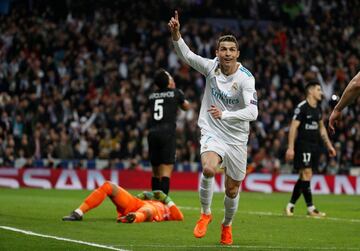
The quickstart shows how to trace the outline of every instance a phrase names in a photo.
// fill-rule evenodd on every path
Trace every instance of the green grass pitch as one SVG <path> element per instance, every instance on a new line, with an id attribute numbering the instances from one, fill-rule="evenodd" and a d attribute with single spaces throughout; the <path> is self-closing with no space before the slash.
<path id="1" fill-rule="evenodd" d="M 291 194 L 279 193 L 270 194 L 250 193 L 242 193 L 238 212 L 233 223 L 233 235 L 234 243 L 232 247 L 224 247 L 219 244 L 220 234 L 220 226 L 223 215 L 223 193 L 214 194 L 212 209 L 214 218 L 208 229 L 207 235 L 201 239 L 194 238 L 192 232 L 199 215 L 199 201 L 197 192 L 189 192 L 171 191 L 171 198 L 181 207 L 185 216 L 185 222 L 171 222 L 128 224 L 116 224 L 116 209 L 108 198 L 102 205 L 86 214 L 82 222 L 62 222 L 61 217 L 66 215 L 80 204 L 91 191 L 77 191 L 22 189 L 17 190 L 7 189 L 0 189 L 0 226 L 10 227 L 48 236 L 53 236 L 75 240 L 94 243 L 121 250 L 258 250 L 360 250 L 360 196 L 330 195 L 314 195 L 315 204 L 328 215 L 325 219 L 306 218 L 306 209 L 302 197 L 298 202 L 294 217 L 286 217 L 281 214 Z M 37 236 L 27 235 L 22 233 L 6 230 L 0 227 L 0 250 L 107 250 L 103 248 Z M 135 194 L 139 191 L 129 191 Z"/>

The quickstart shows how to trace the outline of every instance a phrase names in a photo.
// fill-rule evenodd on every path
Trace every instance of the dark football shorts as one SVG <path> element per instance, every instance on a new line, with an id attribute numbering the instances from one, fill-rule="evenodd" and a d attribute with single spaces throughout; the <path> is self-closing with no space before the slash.
<path id="1" fill-rule="evenodd" d="M 176 136 L 174 131 L 162 130 L 156 130 L 150 129 L 148 137 L 149 151 L 150 161 L 153 166 L 157 166 L 161 164 L 175 164 L 176 146 Z"/>
<path id="2" fill-rule="evenodd" d="M 318 171 L 319 162 L 320 154 L 320 150 L 318 145 L 310 145 L 300 144 L 295 147 L 294 152 L 295 150 L 294 163 L 294 168 L 295 170 L 299 170 L 305 168 L 312 168 L 313 171 L 316 172 Z"/>

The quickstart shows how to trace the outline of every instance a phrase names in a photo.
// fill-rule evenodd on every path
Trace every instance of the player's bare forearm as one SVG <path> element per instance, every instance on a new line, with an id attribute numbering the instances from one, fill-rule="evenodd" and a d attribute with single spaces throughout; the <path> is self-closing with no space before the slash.
<path id="1" fill-rule="evenodd" d="M 327 130 L 326 129 L 322 121 L 320 121 L 320 134 L 322 139 L 328 150 L 330 158 L 331 157 L 335 157 L 337 153 L 330 140 L 328 136 Z"/>
<path id="2" fill-rule="evenodd" d="M 299 123 L 300 125 L 299 121 L 292 120 L 289 131 L 288 140 L 288 148 L 286 152 L 285 157 L 286 161 L 290 161 L 294 159 L 294 149 L 295 141 L 297 134 L 297 130 Z"/>
<path id="3" fill-rule="evenodd" d="M 355 101 L 353 100 L 359 96 L 360 96 L 360 72 L 358 72 L 356 76 L 353 78 L 345 89 L 339 101 L 335 107 L 334 110 L 341 111 L 348 105 L 352 102 Z"/>
<path id="4" fill-rule="evenodd" d="M 332 147 L 332 144 L 329 138 L 326 130 L 324 126 L 320 131 L 320 134 L 323 141 L 325 145 L 328 149 Z"/>
<path id="5" fill-rule="evenodd" d="M 296 131 L 292 130 L 290 130 L 288 140 L 288 148 L 294 149 L 294 144 L 296 136 L 297 132 L 296 134 Z"/>
<path id="6" fill-rule="evenodd" d="M 319 125 L 320 135 L 326 147 L 329 149 L 333 147 L 329 138 L 328 135 L 327 131 L 324 125 L 324 123 L 321 119 L 319 122 Z"/>
<path id="7" fill-rule="evenodd" d="M 297 134 L 297 130 L 300 123 L 301 122 L 297 121 L 293 120 L 291 123 L 289 131 L 288 142 L 288 148 L 293 149 L 294 149 L 295 141 Z"/>

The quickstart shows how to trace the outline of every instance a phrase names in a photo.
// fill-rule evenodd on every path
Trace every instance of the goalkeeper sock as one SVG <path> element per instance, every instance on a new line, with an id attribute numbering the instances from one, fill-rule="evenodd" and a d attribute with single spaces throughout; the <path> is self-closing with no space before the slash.
<path id="1" fill-rule="evenodd" d="M 307 204 L 307 207 L 309 207 L 313 205 L 312 196 L 311 188 L 310 185 L 310 181 L 303 181 L 302 184 L 302 192 L 304 196 L 306 204 Z"/>
<path id="2" fill-rule="evenodd" d="M 302 185 L 303 181 L 300 179 L 298 179 L 293 189 L 293 190 L 291 198 L 290 203 L 295 204 L 297 200 L 298 200 L 301 195 L 302 191 Z"/>
<path id="3" fill-rule="evenodd" d="M 156 177 L 152 177 L 151 183 L 152 189 L 152 191 L 157 190 L 162 190 L 161 184 L 160 182 L 160 178 Z"/>
<path id="4" fill-rule="evenodd" d="M 170 183 L 170 177 L 163 176 L 162 178 L 161 176 L 161 180 L 160 182 L 161 186 L 161 190 L 166 194 L 168 195 L 169 191 Z"/>
<path id="5" fill-rule="evenodd" d="M 92 192 L 84 201 L 80 206 L 78 209 L 81 210 L 82 213 L 85 213 L 94 208 L 98 206 L 103 202 L 106 197 L 107 196 L 112 194 L 112 187 L 110 183 L 111 182 L 106 181 L 104 184 L 97 189 Z"/>
<path id="6" fill-rule="evenodd" d="M 85 215 L 84 214 L 82 210 L 78 208 L 78 209 L 75 210 L 75 212 L 79 214 L 81 216 Z"/>
<path id="7" fill-rule="evenodd" d="M 211 214 L 211 206 L 213 194 L 213 185 L 214 177 L 206 177 L 202 174 L 201 173 L 200 186 L 200 191 L 199 193 L 201 205 L 201 213 L 208 214 L 208 215 Z"/>
<path id="8" fill-rule="evenodd" d="M 225 193 L 224 202 L 225 211 L 224 218 L 222 223 L 224 226 L 228 226 L 231 225 L 233 218 L 236 213 L 237 212 L 240 195 L 238 193 L 237 196 L 234 198 L 232 198 L 228 197 Z"/>

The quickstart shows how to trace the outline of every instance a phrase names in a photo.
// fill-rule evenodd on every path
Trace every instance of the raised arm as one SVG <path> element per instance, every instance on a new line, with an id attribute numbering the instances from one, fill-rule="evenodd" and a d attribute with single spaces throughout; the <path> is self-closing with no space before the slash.
<path id="1" fill-rule="evenodd" d="M 356 76 L 353 78 L 345 89 L 340 99 L 330 116 L 329 121 L 329 127 L 331 132 L 334 133 L 335 131 L 335 127 L 336 123 L 340 120 L 341 116 L 341 111 L 358 97 L 360 96 L 360 72 L 358 72 Z"/>
<path id="2" fill-rule="evenodd" d="M 170 29 L 173 41 L 178 41 L 181 37 L 180 28 L 180 24 L 177 10 L 175 10 L 175 14 L 173 18 L 172 16 L 168 24 L 168 25 Z"/>
<path id="3" fill-rule="evenodd" d="M 175 11 L 175 15 L 169 21 L 168 25 L 170 29 L 173 42 L 175 50 L 177 54 L 181 59 L 183 61 L 205 76 L 207 76 L 211 69 L 213 68 L 214 62 L 213 60 L 206 59 L 192 52 L 185 42 L 181 37 L 180 28 L 179 16 L 177 11 Z"/>

